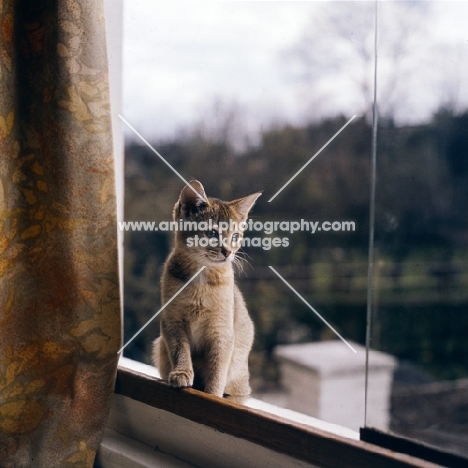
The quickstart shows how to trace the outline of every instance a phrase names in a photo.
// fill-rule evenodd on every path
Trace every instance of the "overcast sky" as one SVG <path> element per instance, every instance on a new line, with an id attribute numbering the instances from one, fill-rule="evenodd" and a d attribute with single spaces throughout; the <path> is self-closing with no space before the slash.
<path id="1" fill-rule="evenodd" d="M 284 56 L 323 14 L 323 2 L 313 1 L 294 2 L 232 1 L 216 2 L 186 1 L 124 0 L 124 116 L 148 137 L 171 137 L 181 128 L 201 119 L 212 108 L 215 98 L 221 98 L 226 104 L 237 102 L 247 120 L 258 128 L 282 121 L 297 122 L 305 117 L 304 97 L 298 92 L 297 77 L 290 70 Z M 438 62 L 433 66 L 446 68 L 448 82 L 460 73 L 460 61 L 468 62 L 468 30 L 465 25 L 468 18 L 468 2 L 431 2 L 431 12 L 427 19 L 425 40 L 415 47 L 415 60 L 437 46 L 456 45 L 459 59 L 452 58 L 442 65 Z M 353 113 L 354 98 L 337 76 L 329 78 L 338 98 L 321 102 L 321 112 L 327 113 L 326 108 L 332 113 L 340 110 L 349 114 Z M 418 97 L 408 110 L 422 117 L 433 110 L 435 100 L 446 84 L 441 77 L 440 89 L 431 94 L 433 83 L 424 91 L 427 95 Z M 468 76 L 457 84 L 459 95 Z M 329 52 L 334 53 L 332 43 Z"/>

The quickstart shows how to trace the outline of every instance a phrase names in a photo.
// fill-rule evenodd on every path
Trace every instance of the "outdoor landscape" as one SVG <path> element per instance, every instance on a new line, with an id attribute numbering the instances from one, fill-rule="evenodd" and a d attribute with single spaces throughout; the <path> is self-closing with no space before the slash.
<path id="1" fill-rule="evenodd" d="M 275 344 L 332 338 L 333 334 L 268 270 L 271 264 L 348 339 L 364 343 L 366 317 L 371 128 L 362 117 L 354 122 L 302 173 L 270 203 L 266 200 L 345 123 L 347 119 L 339 117 L 308 126 L 275 128 L 265 132 L 259 145 L 237 153 L 226 141 L 209 139 L 198 133 L 170 142 L 153 142 L 167 161 L 188 178 L 201 179 L 209 196 L 230 200 L 260 190 L 266 190 L 251 213 L 254 220 L 354 221 L 355 232 L 281 232 L 270 235 L 290 238 L 288 247 L 245 248 L 245 259 L 237 277 L 256 325 L 256 339 L 252 370 L 254 375 L 268 381 L 277 379 L 271 353 Z M 462 323 L 468 298 L 468 282 L 466 241 L 468 230 L 465 208 L 468 202 L 468 135 L 468 114 L 455 115 L 442 110 L 426 125 L 396 127 L 392 122 L 381 122 L 377 190 L 376 233 L 377 327 L 373 345 L 402 359 L 422 365 L 440 379 L 468 376 L 468 348 Z M 160 307 L 159 280 L 163 263 L 171 248 L 172 232 L 125 232 L 125 298 L 126 338 L 130 338 Z M 136 142 L 126 147 L 126 220 L 168 222 L 183 184 L 148 147 Z M 150 339 L 159 333 L 155 323 L 125 351 L 128 356 L 149 362 Z"/>
<path id="2" fill-rule="evenodd" d="M 187 16 L 191 29 L 177 16 L 156 28 L 154 46 L 139 57 L 157 65 L 150 70 L 132 58 L 138 56 L 138 47 L 129 45 L 128 97 L 124 115 L 163 158 L 188 180 L 195 178 L 202 182 L 208 196 L 229 200 L 263 190 L 250 216 L 255 221 L 350 222 L 356 229 L 265 233 L 247 232 L 247 236 L 288 238 L 287 247 L 244 247 L 236 277 L 256 327 L 255 342 L 250 361 L 251 379 L 255 396 L 284 391 L 274 350 L 277 345 L 332 340 L 338 336 L 268 268 L 272 267 L 347 340 L 365 345 L 369 303 L 371 316 L 370 345 L 398 359 L 392 386 L 391 431 L 467 455 L 465 434 L 468 430 L 468 342 L 465 337 L 468 324 L 468 81 L 466 30 L 459 20 L 467 15 L 463 2 L 380 2 L 376 15 L 374 2 L 275 2 L 267 12 L 254 2 L 228 2 L 198 9 Z M 159 282 L 163 264 L 171 248 L 173 232 L 125 231 L 124 283 L 125 343 L 161 308 Z M 125 170 L 125 221 L 168 221 L 184 183 L 138 136 L 126 127 Z M 157 318 L 124 349 L 126 356 L 150 364 L 151 341 L 160 333 Z M 374 248 L 369 256 L 371 189 L 375 181 Z M 376 176 L 372 181 L 373 117 L 377 109 Z M 369 260 L 373 260 L 373 275 L 369 281 Z M 376 17 L 380 29 L 375 37 Z"/>

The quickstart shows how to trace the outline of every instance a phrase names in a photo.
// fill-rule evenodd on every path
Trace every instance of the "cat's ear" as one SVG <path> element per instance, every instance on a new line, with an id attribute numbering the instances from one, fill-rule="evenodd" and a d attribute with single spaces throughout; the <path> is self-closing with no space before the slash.
<path id="1" fill-rule="evenodd" d="M 185 207 L 187 211 L 191 211 L 198 208 L 202 205 L 207 203 L 207 198 L 204 189 L 203 185 L 198 181 L 194 179 L 190 181 L 190 183 L 184 187 L 179 197 L 179 201 L 180 205 Z"/>
<path id="2" fill-rule="evenodd" d="M 249 211 L 250 211 L 258 197 L 262 195 L 262 192 L 257 192 L 242 198 L 231 201 L 229 205 L 234 208 L 243 219 L 247 219 Z"/>

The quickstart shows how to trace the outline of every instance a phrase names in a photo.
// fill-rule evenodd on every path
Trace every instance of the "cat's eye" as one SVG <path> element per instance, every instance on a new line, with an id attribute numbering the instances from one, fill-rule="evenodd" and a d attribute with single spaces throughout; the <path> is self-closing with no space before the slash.
<path id="1" fill-rule="evenodd" d="M 214 230 L 209 230 L 205 231 L 205 235 L 209 238 L 214 238 L 218 236 L 218 231 Z"/>
<path id="2" fill-rule="evenodd" d="M 234 233 L 232 236 L 232 243 L 235 244 L 239 242 L 240 237 L 238 233 Z"/>

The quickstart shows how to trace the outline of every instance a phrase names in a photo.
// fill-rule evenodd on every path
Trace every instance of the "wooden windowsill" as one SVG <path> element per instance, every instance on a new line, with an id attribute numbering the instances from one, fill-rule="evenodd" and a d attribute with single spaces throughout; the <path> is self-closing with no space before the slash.
<path id="1" fill-rule="evenodd" d="M 120 364 L 118 371 L 115 393 L 145 404 L 151 407 L 158 408 L 199 424 L 210 427 L 216 430 L 306 462 L 319 467 L 332 468 L 339 466 L 343 468 L 401 468 L 406 467 L 433 468 L 440 466 L 419 459 L 378 447 L 368 443 L 351 439 L 252 408 L 191 389 L 175 390 L 159 379 L 137 370 L 133 366 Z"/>

